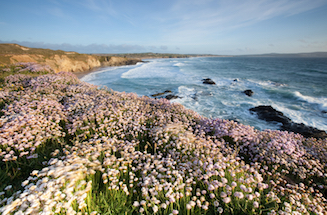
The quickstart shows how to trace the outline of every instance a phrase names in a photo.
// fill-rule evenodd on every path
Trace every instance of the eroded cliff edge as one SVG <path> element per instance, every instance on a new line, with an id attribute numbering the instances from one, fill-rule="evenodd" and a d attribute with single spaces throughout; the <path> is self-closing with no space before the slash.
<path id="1" fill-rule="evenodd" d="M 138 62 L 143 62 L 139 59 L 134 59 L 122 57 L 106 56 L 90 55 L 86 54 L 82 54 L 75 52 L 67 52 L 59 50 L 42 49 L 30 48 L 26 47 L 16 44 L 0 44 L 0 63 L 5 65 L 12 64 L 20 62 L 33 62 L 38 63 L 44 65 L 48 65 L 56 72 L 64 71 L 75 72 L 83 72 L 91 70 L 99 67 L 110 66 L 132 65 Z"/>

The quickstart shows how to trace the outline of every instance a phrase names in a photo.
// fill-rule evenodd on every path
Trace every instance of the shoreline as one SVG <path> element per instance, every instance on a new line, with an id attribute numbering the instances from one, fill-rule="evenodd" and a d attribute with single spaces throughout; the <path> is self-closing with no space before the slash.
<path id="1" fill-rule="evenodd" d="M 275 123 L 272 123 L 271 129 L 278 130 L 286 130 L 292 132 L 301 133 L 305 135 L 307 135 L 303 133 L 308 133 L 308 132 L 307 131 L 311 130 L 309 133 L 320 133 L 322 131 L 326 132 L 327 131 L 322 129 L 324 128 L 318 129 L 317 128 L 317 127 L 308 126 L 304 126 L 304 124 L 291 122 L 288 118 L 287 121 L 289 122 L 285 124 L 283 128 L 276 128 L 272 125 Z M 157 97 L 151 95 L 161 94 L 163 95 L 165 91 L 171 91 L 168 93 L 171 93 L 176 98 L 182 94 L 176 94 L 176 91 L 175 91 L 170 88 L 163 88 L 157 90 L 150 93 L 144 93 L 142 89 L 138 91 L 135 89 L 137 91 L 133 91 L 131 92 L 136 92 L 141 94 L 142 95 Z M 101 77 L 102 75 L 101 73 L 105 74 L 106 73 L 110 76 L 111 71 L 109 71 L 105 68 L 96 68 L 98 69 L 77 74 L 79 79 L 81 79 L 85 76 L 93 72 L 98 72 L 99 74 L 95 76 Z M 148 59 L 148 62 L 154 62 L 158 61 L 163 62 L 163 61 L 167 62 L 171 62 L 175 59 L 159 60 L 163 58 L 142 58 L 143 62 L 146 62 Z M 125 70 L 129 70 L 133 68 L 139 68 L 146 65 L 141 64 L 140 65 L 133 67 L 128 67 L 122 69 Z M 267 120 L 261 119 L 263 123 L 255 123 L 259 125 L 267 123 L 268 124 Z M 155 68 L 151 66 L 153 64 L 149 65 L 152 71 L 153 73 L 155 70 Z M 268 106 L 271 104 L 264 102 L 260 105 L 264 105 Z M 194 94 L 197 95 L 193 97 L 191 96 L 188 97 L 195 99 L 197 96 L 201 96 L 200 94 L 198 95 Z M 274 114 L 278 116 L 277 112 L 271 112 L 271 115 L 275 115 Z M 232 115 L 229 119 L 233 120 L 233 119 L 237 119 L 237 117 L 235 118 Z M 248 108 L 254 108 L 258 106 L 259 105 L 255 105 Z M 191 57 L 194 58 L 204 58 L 201 56 L 197 57 Z M 89 81 L 92 77 L 96 77 L 94 76 L 89 76 Z M 120 91 L 125 91 L 121 89 L 123 87 L 119 87 Z M 186 58 L 180 60 L 181 62 L 185 59 L 188 59 Z M 306 122 L 302 120 L 297 122 Z M 165 97 L 167 95 L 165 95 L 161 97 Z M 242 92 L 244 91 L 239 91 Z"/>
<path id="2" fill-rule="evenodd" d="M 110 67 L 114 67 L 112 66 L 99 66 L 101 67 L 92 68 L 92 69 L 81 72 L 74 72 L 74 73 L 80 80 L 85 76 L 94 72 L 96 72 L 104 68 Z M 152 59 L 169 59 L 166 57 L 141 57 L 139 58 L 133 58 L 140 60 L 141 63 L 147 63 L 147 61 L 142 61 L 148 59 L 154 60 Z M 175 57 L 179 59 L 182 58 L 193 58 L 210 57 L 228 57 L 226 56 L 212 56 L 208 55 L 210 56 L 198 56 L 180 57 Z M 119 65 L 116 67 L 132 65 L 137 65 L 135 64 L 127 64 L 125 65 Z M 169 58 L 172 59 L 174 58 Z"/>
<path id="3" fill-rule="evenodd" d="M 109 66 L 103 66 L 97 67 L 81 72 L 75 72 L 72 74 L 75 74 L 80 80 L 85 76 L 92 73 L 99 71 L 102 69 L 110 67 L 116 67 L 127 66 L 131 66 L 136 65 L 138 62 L 134 64 L 126 64 L 114 66 L 107 65 Z M 140 59 L 140 64 L 141 63 L 146 63 L 146 61 L 142 61 L 142 59 Z"/>
<path id="4" fill-rule="evenodd" d="M 76 72 L 74 73 L 77 77 L 80 81 L 84 76 L 85 76 L 92 73 L 100 70 L 107 67 L 113 67 L 111 66 L 100 66 L 102 67 L 92 68 L 92 69 L 81 72 Z"/>

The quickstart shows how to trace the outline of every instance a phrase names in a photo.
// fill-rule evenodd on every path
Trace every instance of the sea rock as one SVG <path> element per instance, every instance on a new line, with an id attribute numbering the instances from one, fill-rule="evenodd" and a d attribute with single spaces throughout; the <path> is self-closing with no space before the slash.
<path id="1" fill-rule="evenodd" d="M 283 124 L 286 124 L 291 123 L 291 119 L 290 119 L 287 117 L 281 112 L 276 110 L 270 106 L 258 106 L 250 109 L 250 112 L 256 112 L 258 116 L 258 118 L 267 121 L 272 121 L 279 122 Z"/>
<path id="2" fill-rule="evenodd" d="M 165 98 L 169 100 L 180 98 L 180 97 L 175 95 L 169 94 L 171 95 L 167 95 Z"/>
<path id="3" fill-rule="evenodd" d="M 327 134 L 325 131 L 309 126 L 305 125 L 302 123 L 297 123 L 291 122 L 293 123 L 286 124 L 280 127 L 284 130 L 302 134 L 305 137 L 324 138 L 327 138 Z"/>
<path id="4" fill-rule="evenodd" d="M 168 90 L 165 91 L 160 93 L 153 94 L 150 96 L 157 98 L 157 97 L 162 98 L 163 98 L 163 96 L 165 95 L 167 96 L 164 97 L 165 98 L 169 100 L 180 98 L 181 97 L 171 94 L 170 94 L 167 93 L 172 93 L 172 91 Z M 168 94 L 168 95 L 166 95 L 166 94 Z"/>
<path id="5" fill-rule="evenodd" d="M 242 92 L 245 93 L 248 97 L 249 95 L 249 97 L 253 95 L 255 93 L 253 91 L 249 89 L 250 90 L 246 90 Z"/>
<path id="6" fill-rule="evenodd" d="M 150 96 L 155 97 L 161 96 L 167 93 L 171 93 L 171 91 L 170 90 L 166 90 L 166 91 L 159 93 L 153 94 Z"/>
<path id="7" fill-rule="evenodd" d="M 171 91 L 170 90 L 166 90 L 166 91 L 159 93 L 153 94 L 150 96 L 155 97 L 161 96 L 167 93 L 171 93 Z"/>
<path id="8" fill-rule="evenodd" d="M 205 78 L 207 79 L 202 79 L 203 83 L 204 84 L 215 85 L 216 83 L 212 80 L 209 78 Z"/>
<path id="9" fill-rule="evenodd" d="M 278 122 L 282 123 L 281 130 L 289 131 L 290 132 L 299 133 L 305 137 L 323 138 L 327 138 L 327 134 L 325 131 L 309 126 L 305 125 L 302 123 L 298 123 L 292 122 L 292 120 L 287 117 L 281 112 L 276 110 L 270 106 L 258 106 L 249 110 L 252 112 L 256 112 L 258 116 L 258 118 L 269 122 L 270 121 Z"/>

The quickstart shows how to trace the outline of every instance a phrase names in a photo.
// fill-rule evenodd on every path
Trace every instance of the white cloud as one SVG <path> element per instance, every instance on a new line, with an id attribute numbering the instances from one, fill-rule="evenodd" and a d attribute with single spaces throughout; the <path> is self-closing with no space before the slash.
<path id="1" fill-rule="evenodd" d="M 164 32 L 167 38 L 179 38 L 180 41 L 192 41 L 196 38 L 202 38 L 206 35 L 217 35 L 225 31 L 242 27 L 254 24 L 258 22 L 280 16 L 290 16 L 304 12 L 319 7 L 327 2 L 323 0 L 318 0 L 314 1 L 310 0 L 246 0 L 242 1 L 234 0 L 226 0 L 214 1 L 208 0 L 204 1 L 188 0 L 178 0 L 171 8 L 170 15 L 164 20 L 162 20 L 163 14 L 159 14 L 161 21 L 166 23 L 173 22 L 166 29 Z"/>
<path id="2" fill-rule="evenodd" d="M 70 19 L 70 16 L 61 9 L 62 8 L 56 7 L 52 7 L 54 8 L 50 8 L 48 9 L 48 13 L 59 18 L 66 19 Z"/>
<path id="3" fill-rule="evenodd" d="M 114 7 L 112 1 L 110 0 L 84 0 L 77 2 L 85 8 L 92 11 L 97 13 L 101 13 L 102 16 L 108 16 L 117 17 L 118 15 L 118 13 Z"/>
<path id="4" fill-rule="evenodd" d="M 165 50 L 169 49 L 168 48 L 167 46 L 160 46 L 160 49 Z"/>

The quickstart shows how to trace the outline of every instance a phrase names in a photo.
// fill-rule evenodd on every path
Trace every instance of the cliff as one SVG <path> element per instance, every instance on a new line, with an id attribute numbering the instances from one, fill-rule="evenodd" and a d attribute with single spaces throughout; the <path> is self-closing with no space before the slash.
<path id="1" fill-rule="evenodd" d="M 112 66 L 131 65 L 141 61 L 141 60 L 122 57 L 107 57 L 95 55 L 81 54 L 74 52 L 67 52 L 59 50 L 42 49 L 30 48 L 22 46 L 15 44 L 0 44 L 0 63 L 5 65 L 12 64 L 20 62 L 33 62 L 38 63 L 42 65 L 47 65 L 51 67 L 55 72 L 65 71 L 70 72 L 82 72 L 94 69 L 99 67 L 106 66 Z"/>

